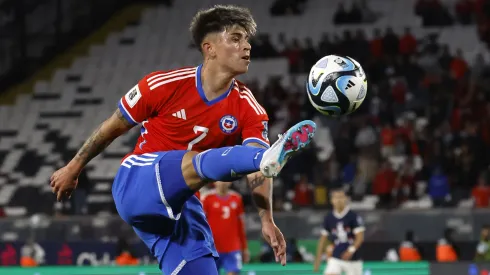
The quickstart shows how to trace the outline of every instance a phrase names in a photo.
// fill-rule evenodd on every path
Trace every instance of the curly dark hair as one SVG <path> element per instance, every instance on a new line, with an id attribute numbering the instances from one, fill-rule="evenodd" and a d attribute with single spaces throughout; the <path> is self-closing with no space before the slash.
<path id="1" fill-rule="evenodd" d="M 215 5 L 214 7 L 204 10 L 199 11 L 192 20 L 190 26 L 190 31 L 192 35 L 194 44 L 202 52 L 201 43 L 207 34 L 217 32 L 221 32 L 230 27 L 237 25 L 245 29 L 248 35 L 252 36 L 255 35 L 257 26 L 249 9 L 242 7 L 231 5 Z"/>

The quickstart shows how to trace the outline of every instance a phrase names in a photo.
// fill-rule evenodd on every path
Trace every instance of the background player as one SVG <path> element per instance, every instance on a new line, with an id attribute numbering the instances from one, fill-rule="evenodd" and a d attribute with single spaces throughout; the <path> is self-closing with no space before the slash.
<path id="1" fill-rule="evenodd" d="M 363 223 L 362 218 L 348 208 L 348 199 L 343 189 L 340 188 L 331 190 L 331 202 L 334 209 L 326 215 L 324 222 L 324 227 L 321 233 L 317 248 L 317 253 L 314 265 L 314 271 L 318 271 L 322 256 L 324 254 L 326 245 L 330 246 L 326 254 L 331 254 L 327 261 L 327 267 L 323 274 L 328 275 L 341 275 L 343 271 L 347 275 L 362 275 L 363 267 L 358 250 L 362 244 L 364 239 L 364 233 L 365 229 Z"/>
<path id="2" fill-rule="evenodd" d="M 248 71 L 251 48 L 248 39 L 255 33 L 256 25 L 249 11 L 235 6 L 217 6 L 197 13 L 191 24 L 192 35 L 204 58 L 203 65 L 173 71 L 152 73 L 146 76 L 122 98 L 114 115 L 101 124 L 67 165 L 54 173 L 51 179 L 51 186 L 58 199 L 69 197 L 76 186 L 79 173 L 87 163 L 105 149 L 114 139 L 123 134 L 137 124 L 141 124 L 141 134 L 133 152 L 124 158 L 114 181 L 112 191 L 117 210 L 123 219 L 130 224 L 158 260 L 164 274 L 217 274 L 215 260 L 217 255 L 209 226 L 204 217 L 202 205 L 194 194 L 207 183 L 218 180 L 230 181 L 246 175 L 262 222 L 262 233 L 275 251 L 276 261 L 286 264 L 284 237 L 273 221 L 271 206 L 272 183 L 270 178 L 277 175 L 292 153 L 308 144 L 316 127 L 313 122 L 302 122 L 289 131 L 270 148 L 267 136 L 267 113 L 256 101 L 248 88 L 233 78 Z M 237 144 L 240 139 L 245 146 L 223 147 Z"/>
<path id="3" fill-rule="evenodd" d="M 242 267 L 242 259 L 246 264 L 249 260 L 250 256 L 247 246 L 244 219 L 244 208 L 242 198 L 240 194 L 230 189 L 232 182 L 223 182 L 219 181 L 215 183 L 215 188 L 202 196 L 203 207 L 212 231 L 216 248 L 219 254 L 219 258 L 217 262 L 218 270 L 223 269 L 229 275 L 238 275 Z"/>

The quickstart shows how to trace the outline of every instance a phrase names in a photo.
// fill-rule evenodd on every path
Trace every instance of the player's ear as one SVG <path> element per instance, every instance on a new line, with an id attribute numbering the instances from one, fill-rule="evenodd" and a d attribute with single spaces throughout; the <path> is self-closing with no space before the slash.
<path id="1" fill-rule="evenodd" d="M 204 55 L 212 58 L 215 54 L 215 52 L 214 48 L 212 44 L 209 40 L 204 40 L 202 44 L 201 43 L 201 48 Z"/>
<path id="2" fill-rule="evenodd" d="M 216 34 L 212 33 L 213 34 L 208 34 L 204 39 L 201 45 L 201 49 L 202 49 L 204 55 L 212 59 L 215 58 L 216 54 L 216 43 L 217 39 Z"/>

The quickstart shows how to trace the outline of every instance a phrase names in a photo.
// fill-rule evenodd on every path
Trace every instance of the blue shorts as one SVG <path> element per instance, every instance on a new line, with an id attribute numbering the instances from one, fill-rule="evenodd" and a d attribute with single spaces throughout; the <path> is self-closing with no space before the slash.
<path id="1" fill-rule="evenodd" d="M 168 151 L 139 155 L 131 155 L 123 160 L 113 183 L 112 190 L 115 204 L 118 212 L 124 221 L 131 225 L 136 233 L 143 241 L 158 260 L 163 274 L 183 274 L 173 271 L 180 270 L 187 263 L 207 255 L 218 257 L 210 228 L 199 200 L 194 194 L 195 192 L 189 189 L 184 180 L 181 169 L 182 158 L 187 151 Z M 209 274 L 214 274 L 210 270 Z"/>
<path id="2" fill-rule="evenodd" d="M 216 262 L 218 269 L 218 270 L 223 269 L 227 273 L 240 273 L 240 272 L 242 268 L 242 256 L 240 251 L 232 251 L 234 252 L 225 253 L 221 253 L 219 254 L 219 258 Z"/>

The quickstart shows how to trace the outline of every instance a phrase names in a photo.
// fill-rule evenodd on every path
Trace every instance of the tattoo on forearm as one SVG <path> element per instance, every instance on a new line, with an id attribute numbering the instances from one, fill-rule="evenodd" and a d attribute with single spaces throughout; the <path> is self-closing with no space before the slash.
<path id="1" fill-rule="evenodd" d="M 264 209 L 260 209 L 258 215 L 259 213 L 259 217 L 261 218 L 265 215 L 267 211 Z"/>
<path id="2" fill-rule="evenodd" d="M 102 123 L 91 135 L 84 144 L 78 152 L 74 158 L 78 160 L 85 166 L 89 161 L 95 157 L 105 149 L 114 140 L 115 136 L 109 136 L 101 131 Z M 114 114 L 120 119 L 125 121 L 129 126 L 129 123 L 123 116 L 119 109 Z"/>
<path id="3" fill-rule="evenodd" d="M 267 178 L 266 178 L 262 175 L 258 175 L 256 174 L 254 178 L 251 180 L 249 180 L 249 186 L 252 191 L 258 187 L 263 185 L 266 182 Z"/>
<path id="4" fill-rule="evenodd" d="M 248 181 L 250 189 L 252 190 L 252 199 L 256 206 L 256 207 L 260 209 L 259 214 L 261 217 L 267 212 L 264 210 L 270 210 L 271 208 L 272 195 L 271 188 L 273 187 L 264 184 L 271 180 L 259 174 L 255 174 L 253 179 Z"/>
<path id="5" fill-rule="evenodd" d="M 101 126 L 99 126 L 92 134 L 87 140 L 78 152 L 75 158 L 81 161 L 82 164 L 85 165 L 92 159 L 105 149 L 112 141 L 112 139 L 108 140 L 101 132 Z"/>

